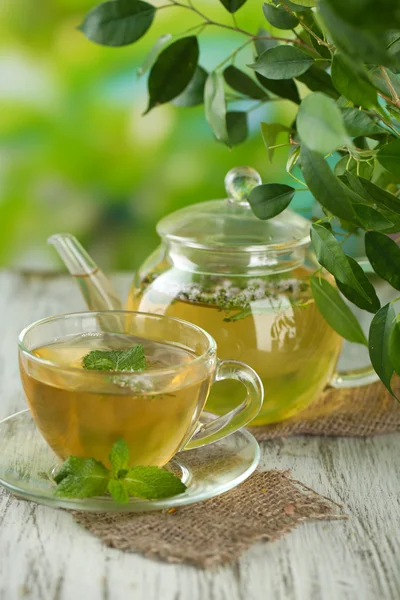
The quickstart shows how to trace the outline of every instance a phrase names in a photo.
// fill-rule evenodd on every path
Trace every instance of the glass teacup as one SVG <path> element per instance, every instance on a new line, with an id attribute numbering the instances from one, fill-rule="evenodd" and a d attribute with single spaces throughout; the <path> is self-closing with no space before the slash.
<path id="1" fill-rule="evenodd" d="M 34 323 L 22 331 L 19 337 L 19 355 L 21 379 L 33 419 L 49 446 L 64 460 L 69 456 L 92 457 L 109 466 L 109 452 L 116 440 L 122 439 L 129 445 L 131 465 L 150 465 L 163 466 L 179 451 L 200 447 L 223 438 L 244 426 L 255 418 L 261 407 L 263 399 L 262 383 L 255 371 L 245 364 L 234 360 L 218 360 L 216 343 L 210 335 L 195 325 L 178 319 L 145 313 L 122 311 L 76 313 L 51 317 Z M 143 345 L 148 367 L 142 371 L 107 371 L 87 370 L 82 367 L 82 358 L 94 350 L 125 350 L 140 343 Z M 243 383 L 247 391 L 246 397 L 241 405 L 224 415 L 204 423 L 200 419 L 212 383 L 225 379 L 236 379 Z"/>

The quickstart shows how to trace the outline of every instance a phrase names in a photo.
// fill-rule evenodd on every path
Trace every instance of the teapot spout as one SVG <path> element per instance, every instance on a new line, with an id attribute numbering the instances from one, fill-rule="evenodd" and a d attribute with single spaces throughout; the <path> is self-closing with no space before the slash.
<path id="1" fill-rule="evenodd" d="M 79 242 L 72 234 L 66 233 L 60 233 L 52 236 L 48 239 L 48 243 L 54 246 L 63 262 L 70 273 L 75 279 L 79 287 L 88 308 L 93 311 L 112 310 L 122 310 L 122 303 L 111 282 L 99 268 L 87 252 Z"/>

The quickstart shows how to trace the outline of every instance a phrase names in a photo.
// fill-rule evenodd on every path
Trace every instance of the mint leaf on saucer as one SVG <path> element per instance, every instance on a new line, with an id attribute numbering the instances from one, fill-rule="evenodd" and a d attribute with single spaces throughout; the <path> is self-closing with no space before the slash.
<path id="1" fill-rule="evenodd" d="M 108 484 L 108 490 L 110 494 L 115 501 L 119 503 L 129 503 L 129 496 L 126 483 L 124 480 L 111 479 Z"/>
<path id="2" fill-rule="evenodd" d="M 177 495 L 186 491 L 186 485 L 176 476 L 170 472 L 155 466 L 137 466 L 130 469 L 124 479 L 129 495 L 142 498 L 151 499 L 159 499 Z"/>
<path id="3" fill-rule="evenodd" d="M 130 496 L 149 499 L 161 499 L 180 494 L 186 491 L 186 485 L 174 474 L 161 468 L 153 466 L 136 466 L 129 469 L 129 448 L 125 441 L 120 439 L 115 442 L 110 453 L 111 470 L 95 459 L 70 456 L 63 464 L 54 477 L 57 487 L 55 495 L 59 497 L 76 498 L 85 498 L 104 495 L 107 491 L 117 503 L 127 503 Z"/>
<path id="4" fill-rule="evenodd" d="M 70 457 L 62 467 L 57 475 L 55 479 L 58 486 L 56 492 L 57 497 L 80 498 L 84 498 L 104 495 L 107 490 L 110 474 L 109 470 L 100 462 L 92 458 L 86 458 Z"/>
<path id="5" fill-rule="evenodd" d="M 146 358 L 144 352 L 144 348 L 142 344 L 138 344 L 127 350 L 115 351 L 95 350 L 88 353 L 82 360 L 82 365 L 84 369 L 102 371 L 134 371 L 138 372 L 143 371 L 147 367 Z"/>

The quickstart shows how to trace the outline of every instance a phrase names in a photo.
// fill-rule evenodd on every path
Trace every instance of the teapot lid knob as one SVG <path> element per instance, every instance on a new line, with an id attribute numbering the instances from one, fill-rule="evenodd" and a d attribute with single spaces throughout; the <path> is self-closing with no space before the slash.
<path id="1" fill-rule="evenodd" d="M 228 172 L 225 178 L 225 187 L 229 200 L 239 205 L 247 205 L 248 197 L 252 189 L 262 183 L 261 177 L 257 171 L 250 167 L 235 167 Z"/>

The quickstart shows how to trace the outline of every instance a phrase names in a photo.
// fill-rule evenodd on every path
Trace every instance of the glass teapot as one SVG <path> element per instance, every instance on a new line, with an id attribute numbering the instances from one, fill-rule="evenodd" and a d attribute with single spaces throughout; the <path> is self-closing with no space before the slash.
<path id="1" fill-rule="evenodd" d="M 136 275 L 128 296 L 126 309 L 178 317 L 196 324 L 209 332 L 217 342 L 219 357 L 243 361 L 253 367 L 262 379 L 265 390 L 264 404 L 253 425 L 275 423 L 296 415 L 314 403 L 328 384 L 345 387 L 369 383 L 375 379 L 371 367 L 339 375 L 335 372 L 343 340 L 327 323 L 317 309 L 310 290 L 310 276 L 319 266 L 310 249 L 310 221 L 288 209 L 268 221 L 259 220 L 254 216 L 247 199 L 252 188 L 262 182 L 258 173 L 249 167 L 232 169 L 225 178 L 227 199 L 204 202 L 176 211 L 159 222 L 157 230 L 162 240 L 160 247 L 147 259 Z M 58 233 L 49 240 L 56 248 L 70 272 L 76 277 L 90 310 L 118 309 L 122 306 L 110 283 L 73 236 Z M 229 381 L 215 385 L 207 403 L 207 409 L 217 415 L 241 403 L 243 394 L 241 383 Z"/>

